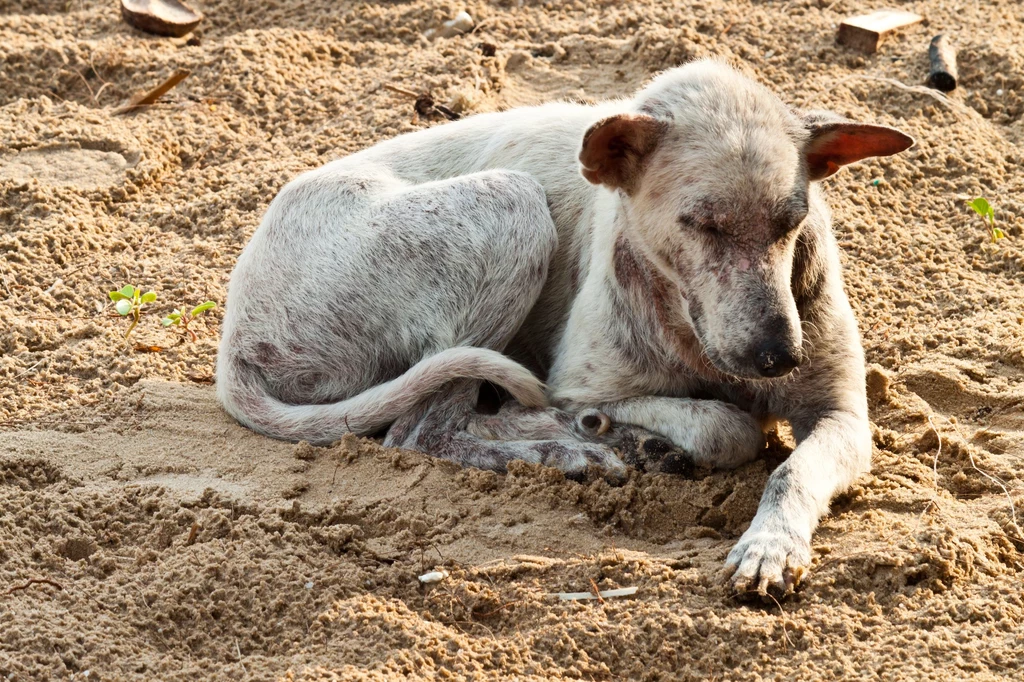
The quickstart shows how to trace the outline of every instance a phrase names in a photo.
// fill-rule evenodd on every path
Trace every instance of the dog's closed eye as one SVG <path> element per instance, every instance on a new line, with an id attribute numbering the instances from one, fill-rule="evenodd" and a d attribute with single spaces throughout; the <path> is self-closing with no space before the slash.
<path id="1" fill-rule="evenodd" d="M 697 216 L 692 214 L 683 214 L 678 217 L 677 221 L 682 228 L 691 230 L 710 237 L 722 237 L 723 233 L 714 219 L 704 215 Z"/>

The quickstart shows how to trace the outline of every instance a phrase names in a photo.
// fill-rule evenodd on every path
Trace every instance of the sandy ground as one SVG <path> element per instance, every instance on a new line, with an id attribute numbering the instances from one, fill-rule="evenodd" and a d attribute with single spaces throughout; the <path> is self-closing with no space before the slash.
<path id="1" fill-rule="evenodd" d="M 196 2 L 208 16 L 192 41 L 145 36 L 123 25 L 114 1 L 0 0 L 0 679 L 179 680 L 212 679 L 861 679 L 906 680 L 1019 679 L 1024 665 L 1024 541 L 1012 515 L 1024 522 L 1024 163 L 1024 10 L 1015 0 L 894 2 L 929 18 L 869 57 L 835 46 L 834 29 L 843 16 L 879 6 L 874 0 L 517 3 L 339 2 L 335 0 Z M 793 103 L 901 126 L 919 140 L 905 155 L 856 166 L 827 181 L 845 259 L 847 284 L 865 337 L 876 451 L 875 470 L 840 498 L 814 538 L 814 569 L 804 589 L 782 606 L 738 603 L 714 579 L 726 553 L 752 517 L 767 474 L 779 457 L 694 480 L 636 473 L 625 486 L 567 482 L 558 472 L 524 465 L 501 477 L 352 439 L 321 449 L 270 441 L 239 428 L 218 410 L 210 383 L 221 312 L 196 325 L 200 340 L 182 344 L 158 322 L 173 307 L 224 298 L 231 265 L 278 188 L 297 173 L 396 134 L 439 123 L 418 118 L 411 101 L 383 84 L 421 91 L 468 113 L 558 98 L 596 99 L 627 94 L 659 70 L 708 53 L 731 59 Z M 947 101 L 913 88 L 927 75 L 926 43 L 940 29 L 959 40 L 962 87 Z M 160 294 L 133 337 L 150 351 L 122 347 L 123 320 L 112 315 L 106 292 L 129 282 Z M 177 69 L 193 71 L 159 106 L 121 117 L 111 110 Z M 590 590 L 593 581 L 602 588 L 637 586 L 636 596 L 606 602 L 560 603 L 552 592 Z M 988 196 L 1009 238 L 994 246 L 964 201 Z M 465 7 L 479 24 L 475 34 L 429 41 L 423 33 Z M 425 588 L 415 576 L 439 566 L 450 578 Z"/>

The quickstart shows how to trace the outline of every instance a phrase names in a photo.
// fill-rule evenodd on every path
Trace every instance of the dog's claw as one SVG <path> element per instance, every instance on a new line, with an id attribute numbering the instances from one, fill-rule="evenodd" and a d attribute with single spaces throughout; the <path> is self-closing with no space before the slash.
<path id="1" fill-rule="evenodd" d="M 734 594 L 741 596 L 759 595 L 763 597 L 782 598 L 793 593 L 805 574 L 810 560 L 810 549 L 809 542 L 795 533 L 780 531 L 772 532 L 755 530 L 751 527 L 729 554 L 721 578 L 724 582 L 728 582 Z"/>

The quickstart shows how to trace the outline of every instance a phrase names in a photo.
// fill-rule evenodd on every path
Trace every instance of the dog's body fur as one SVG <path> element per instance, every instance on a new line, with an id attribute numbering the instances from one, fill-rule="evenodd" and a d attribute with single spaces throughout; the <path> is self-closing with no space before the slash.
<path id="1" fill-rule="evenodd" d="M 218 393 L 229 414 L 258 431 L 285 439 L 329 442 L 348 432 L 368 434 L 389 426 L 386 442 L 500 472 L 514 458 L 550 464 L 573 474 L 593 462 L 613 471 L 624 466 L 601 438 L 610 421 L 655 431 L 702 463 L 731 468 L 753 458 L 763 444 L 762 423 L 778 418 L 790 421 L 799 446 L 771 476 L 756 518 L 727 559 L 735 587 L 790 590 L 810 562 L 810 535 L 833 496 L 870 467 L 871 446 L 859 333 L 842 287 L 838 254 L 827 207 L 811 180 L 828 175 L 845 162 L 910 146 L 895 130 L 861 126 L 854 145 L 829 118 L 798 118 L 763 88 L 714 62 L 700 62 L 665 73 L 632 100 L 589 106 L 562 103 L 482 115 L 393 139 L 305 174 L 282 189 L 233 271 L 218 366 Z M 478 415 L 474 408 L 482 379 L 504 386 L 516 399 L 495 415 Z M 534 373 L 547 379 L 547 395 Z"/>

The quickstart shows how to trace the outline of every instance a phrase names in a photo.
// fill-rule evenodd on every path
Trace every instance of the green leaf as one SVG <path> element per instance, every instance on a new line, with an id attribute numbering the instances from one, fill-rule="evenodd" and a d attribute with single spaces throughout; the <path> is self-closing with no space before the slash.
<path id="1" fill-rule="evenodd" d="M 117 301 L 124 300 L 126 297 L 120 291 L 112 291 L 108 293 L 112 301 Z"/>
<path id="2" fill-rule="evenodd" d="M 1005 232 L 999 228 L 993 228 L 994 239 L 1001 239 L 1006 237 Z"/>
<path id="3" fill-rule="evenodd" d="M 157 294 L 151 291 L 146 293 L 141 296 L 141 303 L 151 303 L 157 299 Z"/>
<path id="4" fill-rule="evenodd" d="M 192 309 L 191 314 L 190 312 L 191 317 L 196 317 L 202 314 L 211 309 L 216 307 L 216 303 L 212 301 L 207 301 Z"/>
<path id="5" fill-rule="evenodd" d="M 165 327 L 171 326 L 180 320 L 180 318 L 176 318 L 171 316 L 168 316 L 162 319 L 162 325 Z"/>
<path id="6" fill-rule="evenodd" d="M 992 209 L 989 203 L 985 198 L 980 197 L 968 202 L 968 205 L 977 213 L 982 216 L 987 216 Z"/>
<path id="7" fill-rule="evenodd" d="M 124 286 L 119 292 L 119 293 L 126 298 L 132 298 L 136 291 L 135 287 L 129 284 Z"/>
<path id="8" fill-rule="evenodd" d="M 128 299 L 122 299 L 116 302 L 115 308 L 118 313 L 123 316 L 126 316 L 130 314 L 134 306 L 132 301 Z"/>

